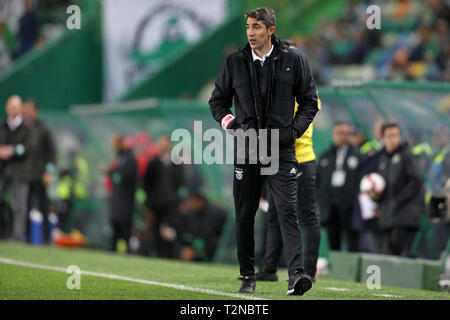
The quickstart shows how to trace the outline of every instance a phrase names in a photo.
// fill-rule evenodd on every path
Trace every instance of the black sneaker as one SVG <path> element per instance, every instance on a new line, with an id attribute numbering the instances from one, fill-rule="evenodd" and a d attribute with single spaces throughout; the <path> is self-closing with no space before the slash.
<path id="1" fill-rule="evenodd" d="M 311 289 L 312 285 L 312 281 L 310 277 L 307 275 L 299 273 L 294 273 L 293 275 L 289 277 L 288 288 L 287 295 L 302 295 L 306 292 Z"/>
<path id="2" fill-rule="evenodd" d="M 266 271 L 262 270 L 255 274 L 256 281 L 278 281 L 278 277 L 276 273 L 270 273 Z"/>
<path id="3" fill-rule="evenodd" d="M 242 282 L 241 287 L 239 291 L 239 293 L 243 293 L 252 294 L 255 292 L 255 283 L 256 285 L 255 276 L 253 275 L 249 276 L 242 276 Z"/>

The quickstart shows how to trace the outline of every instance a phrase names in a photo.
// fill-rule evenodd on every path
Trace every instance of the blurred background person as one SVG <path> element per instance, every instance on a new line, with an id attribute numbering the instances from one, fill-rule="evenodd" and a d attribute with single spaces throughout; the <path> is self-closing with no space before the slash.
<path id="1" fill-rule="evenodd" d="M 399 125 L 394 122 L 388 122 L 383 125 L 382 129 L 383 143 L 384 147 L 381 152 L 378 162 L 378 171 L 384 178 L 386 182 L 386 186 L 379 202 L 380 218 L 379 222 L 383 235 L 383 248 L 382 253 L 386 254 L 408 256 L 415 235 L 420 225 L 420 216 L 424 209 L 424 187 L 422 178 L 415 159 L 408 145 L 402 139 Z"/>
<path id="2" fill-rule="evenodd" d="M 430 179 L 431 186 L 429 187 L 432 189 L 442 189 L 447 181 L 450 177 L 450 130 L 448 126 L 438 126 L 432 130 L 432 143 L 434 152 L 434 156 L 428 170 L 428 175 Z"/>
<path id="3" fill-rule="evenodd" d="M 426 184 L 427 194 L 426 200 L 435 193 L 442 193 L 446 185 L 450 186 L 450 129 L 446 126 L 438 126 L 432 130 L 432 141 L 434 152 L 434 156 L 432 161 L 428 170 L 428 180 Z M 440 253 L 446 249 L 450 235 L 450 223 L 433 223 L 434 234 L 436 239 L 437 251 Z"/>
<path id="4" fill-rule="evenodd" d="M 110 177 L 113 185 L 110 201 L 110 217 L 113 230 L 112 243 L 112 250 L 117 251 L 123 251 L 128 250 L 129 239 L 131 234 L 132 222 L 135 200 L 135 195 L 137 179 L 137 166 L 136 161 L 131 150 L 127 149 L 124 144 L 124 137 L 119 134 L 114 134 L 111 138 L 110 144 L 117 155 L 110 167 L 105 174 Z M 119 239 L 125 244 L 125 248 L 118 243 Z"/>
<path id="5" fill-rule="evenodd" d="M 26 0 L 24 5 L 25 9 L 24 13 L 19 21 L 19 26 L 18 41 L 19 39 L 17 56 L 20 57 L 25 54 L 32 49 L 33 49 L 37 41 L 39 33 L 39 25 L 38 14 L 36 8 L 36 4 L 35 0 Z"/>
<path id="6" fill-rule="evenodd" d="M 171 160 L 171 145 L 170 138 L 166 135 L 162 135 L 158 140 L 159 153 L 149 163 L 143 179 L 143 184 L 147 197 L 147 204 L 151 217 L 152 225 L 155 249 L 158 257 L 173 258 L 177 258 L 176 247 L 176 236 L 172 227 L 175 222 L 173 221 L 176 217 L 177 208 L 180 201 L 176 191 L 183 183 L 183 167 L 176 166 Z"/>
<path id="7" fill-rule="evenodd" d="M 34 171 L 32 160 L 29 154 L 32 154 L 32 144 L 30 127 L 24 122 L 23 115 L 23 104 L 22 100 L 19 96 L 15 95 L 9 98 L 6 104 L 7 119 L 3 123 L 0 128 L 0 159 L 5 161 L 5 167 L 1 195 L 9 182 L 11 182 L 12 192 L 12 196 L 11 203 L 13 215 L 13 232 L 12 239 L 15 241 L 27 241 L 26 228 L 28 213 L 28 202 L 30 175 Z"/>
<path id="8" fill-rule="evenodd" d="M 344 238 L 348 251 L 358 251 L 358 232 L 354 230 L 351 224 L 352 213 L 355 200 L 359 187 L 358 183 L 361 167 L 362 158 L 357 148 L 350 144 L 349 138 L 351 131 L 351 125 L 346 122 L 336 122 L 333 127 L 332 139 L 333 143 L 328 150 L 323 153 L 318 160 L 317 175 L 317 191 L 321 222 L 327 231 L 328 239 L 331 250 L 342 250 L 342 238 Z"/>
<path id="9" fill-rule="evenodd" d="M 381 253 L 382 249 L 382 238 L 379 223 L 379 211 L 375 208 L 379 205 L 367 195 L 365 195 L 358 191 L 358 196 L 355 200 L 353 215 L 352 220 L 352 224 L 360 233 L 360 240 L 359 242 L 360 250 L 364 252 Z M 377 119 L 374 124 L 373 133 L 374 139 L 366 141 L 361 147 L 360 150 L 363 157 L 358 188 L 359 188 L 362 178 L 369 173 L 376 172 L 378 168 L 378 164 L 382 146 L 382 137 L 381 130 L 384 123 L 384 119 Z M 364 209 L 367 212 L 362 212 L 362 202 L 370 202 Z"/>
<path id="10" fill-rule="evenodd" d="M 28 208 L 28 212 L 33 208 L 38 210 L 41 214 L 43 218 L 43 242 L 48 243 L 50 239 L 50 232 L 48 216 L 49 206 L 49 199 L 47 193 L 47 189 L 56 171 L 55 162 L 56 164 L 56 149 L 51 132 L 47 125 L 39 118 L 38 111 L 38 106 L 35 100 L 29 100 L 24 103 L 23 113 L 24 117 L 31 130 L 31 135 L 34 147 L 28 156 L 34 170 L 31 171 L 29 176 L 30 182 Z"/>
<path id="11" fill-rule="evenodd" d="M 178 240 L 180 248 L 180 252 L 179 256 L 182 261 L 213 261 L 214 255 L 221 236 L 223 228 L 225 224 L 227 216 L 227 212 L 222 208 L 212 203 L 201 193 L 194 190 L 180 206 L 177 219 L 178 231 Z"/>
<path id="12" fill-rule="evenodd" d="M 12 32 L 5 21 L 3 17 L 2 12 L 0 12 L 0 73 L 4 71 L 11 62 L 15 51 L 15 43 Z"/>

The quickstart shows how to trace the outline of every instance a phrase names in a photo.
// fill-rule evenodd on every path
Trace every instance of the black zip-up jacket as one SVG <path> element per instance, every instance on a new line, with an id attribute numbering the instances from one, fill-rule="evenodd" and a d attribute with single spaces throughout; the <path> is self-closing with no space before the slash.
<path id="1" fill-rule="evenodd" d="M 345 227 L 349 227 L 351 223 L 351 217 L 356 197 L 359 190 L 359 179 L 362 166 L 362 156 L 357 148 L 348 144 L 348 149 L 344 160 L 342 169 L 345 173 L 345 184 L 340 188 L 333 190 L 331 181 L 333 173 L 336 169 L 337 147 L 333 145 L 321 155 L 317 163 L 317 174 L 316 178 L 317 190 L 317 198 L 322 200 L 318 202 L 320 214 L 320 218 L 322 225 L 328 225 L 332 212 L 331 212 L 333 204 L 338 207 L 341 220 L 346 223 Z M 334 203 L 337 197 L 339 199 L 338 203 Z"/>
<path id="2" fill-rule="evenodd" d="M 260 113 L 261 107 L 257 105 L 257 82 L 255 78 L 256 72 L 249 44 L 227 56 L 221 66 L 209 104 L 214 119 L 220 123 L 224 116 L 231 113 L 231 108 L 234 101 L 235 113 L 235 120 L 232 129 L 241 128 L 245 130 L 250 128 L 257 129 L 280 129 L 280 154 L 283 149 L 288 149 L 295 156 L 295 137 L 301 136 L 307 129 L 318 110 L 318 100 L 316 87 L 308 61 L 303 52 L 282 46 L 279 39 L 273 34 L 272 41 L 274 48 L 271 54 L 272 64 L 272 76 L 270 82 L 268 104 L 265 114 L 265 119 L 261 119 L 262 115 Z M 294 117 L 295 100 L 299 102 L 300 106 Z"/>
<path id="3" fill-rule="evenodd" d="M 135 201 L 135 193 L 137 181 L 137 164 L 133 154 L 129 149 L 118 153 L 117 158 L 118 166 L 113 170 L 109 174 L 112 179 L 114 184 L 111 196 L 110 205 L 110 218 L 113 223 L 131 223 Z"/>
<path id="4" fill-rule="evenodd" d="M 33 153 L 34 146 L 33 142 L 31 128 L 24 120 L 13 132 L 9 127 L 6 120 L 0 126 L 0 145 L 11 145 L 15 151 L 12 157 L 7 160 L 1 161 L 3 170 L 6 170 L 14 178 L 24 182 L 30 182 L 30 170 L 33 170 L 33 160 L 29 155 Z"/>
<path id="5" fill-rule="evenodd" d="M 393 228 L 411 228 L 418 229 L 420 226 L 420 217 L 424 209 L 424 184 L 415 158 L 407 144 L 404 142 L 391 154 L 387 154 L 385 147 L 381 152 L 378 164 L 378 172 L 383 176 L 386 181 L 386 187 L 379 202 L 379 210 L 381 211 L 380 220 L 380 226 L 382 230 Z"/>

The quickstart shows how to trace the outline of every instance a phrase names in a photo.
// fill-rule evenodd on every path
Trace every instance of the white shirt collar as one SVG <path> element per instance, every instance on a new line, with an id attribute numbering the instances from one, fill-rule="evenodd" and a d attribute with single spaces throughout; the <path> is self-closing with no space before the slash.
<path id="1" fill-rule="evenodd" d="M 265 59 L 269 57 L 273 50 L 274 46 L 272 44 L 271 48 L 268 53 L 261 58 L 257 55 L 256 54 L 253 49 L 252 52 L 253 61 L 258 60 L 260 60 L 262 65 L 263 63 L 264 65 Z"/>
<path id="2" fill-rule="evenodd" d="M 12 131 L 14 131 L 19 127 L 23 120 L 23 116 L 22 115 L 18 115 L 13 119 L 9 117 L 7 119 L 7 123 L 9 127 Z"/>

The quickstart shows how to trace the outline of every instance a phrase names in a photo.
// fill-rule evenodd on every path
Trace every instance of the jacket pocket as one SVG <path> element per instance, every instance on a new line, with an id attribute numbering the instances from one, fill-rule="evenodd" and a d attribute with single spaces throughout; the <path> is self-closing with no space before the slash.
<path id="1" fill-rule="evenodd" d="M 294 77 L 292 73 L 276 73 L 273 75 L 274 81 L 274 93 L 273 91 L 274 96 L 277 101 L 290 100 L 294 99 L 294 83 L 295 85 Z"/>
<path id="2" fill-rule="evenodd" d="M 249 118 L 251 114 L 251 110 L 253 107 L 253 95 L 251 89 L 251 84 L 249 81 L 237 80 L 233 82 L 233 89 L 235 94 L 234 97 L 234 103 L 236 115 L 236 121 L 242 125 L 248 117 Z"/>
<path id="3" fill-rule="evenodd" d="M 295 139 L 293 135 L 292 122 L 292 118 L 284 116 L 280 116 L 272 115 L 268 120 L 267 124 L 269 128 L 273 129 L 277 129 L 279 134 L 279 147 L 289 147 L 294 145 Z"/>
<path id="4" fill-rule="evenodd" d="M 267 120 L 267 126 L 271 128 L 275 128 L 279 129 L 292 126 L 293 122 L 293 117 L 289 115 L 282 115 L 270 114 Z"/>

